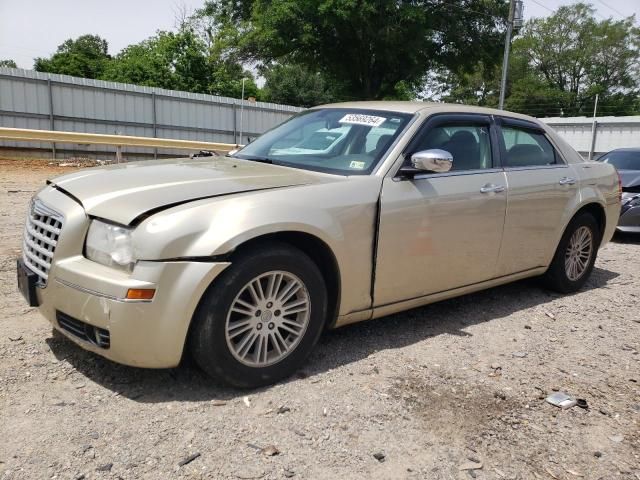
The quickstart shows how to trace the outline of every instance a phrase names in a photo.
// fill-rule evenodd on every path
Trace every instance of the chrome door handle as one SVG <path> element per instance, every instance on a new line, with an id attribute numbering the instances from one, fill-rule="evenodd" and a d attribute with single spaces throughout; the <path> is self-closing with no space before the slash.
<path id="1" fill-rule="evenodd" d="M 505 187 L 501 185 L 489 184 L 487 184 L 480 188 L 480 192 L 483 193 L 499 193 L 504 191 Z"/>
<path id="2" fill-rule="evenodd" d="M 558 183 L 561 185 L 573 185 L 576 183 L 576 179 L 575 178 L 567 177 L 562 177 L 559 181 Z"/>

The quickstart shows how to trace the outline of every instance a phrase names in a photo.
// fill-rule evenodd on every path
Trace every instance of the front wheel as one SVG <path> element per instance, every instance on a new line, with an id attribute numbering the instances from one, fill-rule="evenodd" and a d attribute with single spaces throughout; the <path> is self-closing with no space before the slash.
<path id="1" fill-rule="evenodd" d="M 320 270 L 307 255 L 294 247 L 284 244 L 273 244 L 240 255 L 206 293 L 196 313 L 190 336 L 191 352 L 198 365 L 212 376 L 234 386 L 252 388 L 273 383 L 292 374 L 305 360 L 318 340 L 325 322 L 327 306 L 326 290 Z"/>
<path id="2" fill-rule="evenodd" d="M 550 267 L 543 277 L 545 284 L 552 289 L 562 293 L 570 293 L 579 290 L 587 280 L 593 269 L 601 239 L 598 223 L 590 213 L 584 212 L 573 218 L 567 227 L 563 236 L 558 246 Z"/>

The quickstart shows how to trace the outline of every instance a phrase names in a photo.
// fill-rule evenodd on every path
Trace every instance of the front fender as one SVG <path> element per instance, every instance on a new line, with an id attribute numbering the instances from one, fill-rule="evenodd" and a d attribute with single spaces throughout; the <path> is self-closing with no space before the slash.
<path id="1" fill-rule="evenodd" d="M 228 254 L 244 243 L 261 236 L 279 232 L 300 232 L 312 235 L 328 245 L 335 257 L 341 273 L 341 284 L 349 289 L 341 293 L 340 315 L 370 307 L 373 250 L 377 205 L 381 179 L 374 177 L 360 177 L 340 180 L 330 183 L 287 188 L 221 197 L 189 203 L 160 212 L 142 222 L 134 232 L 133 239 L 140 260 L 158 260 L 215 257 Z"/>

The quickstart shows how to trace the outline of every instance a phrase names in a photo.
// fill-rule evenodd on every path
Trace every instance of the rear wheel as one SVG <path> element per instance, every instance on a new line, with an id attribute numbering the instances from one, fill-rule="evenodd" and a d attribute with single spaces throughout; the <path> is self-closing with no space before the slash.
<path id="1" fill-rule="evenodd" d="M 590 213 L 585 212 L 578 215 L 570 222 L 558 246 L 552 262 L 548 270 L 543 277 L 546 285 L 552 289 L 564 293 L 575 292 L 581 288 L 587 280 L 593 269 L 601 239 L 598 223 Z"/>
<path id="2" fill-rule="evenodd" d="M 326 318 L 326 290 L 321 273 L 313 261 L 301 251 L 285 244 L 272 244 L 264 248 L 239 256 L 206 293 L 196 314 L 190 337 L 191 351 L 198 365 L 209 374 L 229 384 L 240 387 L 256 387 L 275 382 L 290 375 L 303 363 L 319 338 Z"/>

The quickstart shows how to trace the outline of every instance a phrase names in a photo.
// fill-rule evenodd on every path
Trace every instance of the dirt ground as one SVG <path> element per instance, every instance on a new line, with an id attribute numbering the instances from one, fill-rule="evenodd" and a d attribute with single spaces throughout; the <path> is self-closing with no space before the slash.
<path id="1" fill-rule="evenodd" d="M 640 479 L 640 238 L 617 238 L 601 250 L 594 272 L 583 292 L 565 297 L 541 289 L 535 281 L 525 281 L 328 333 L 297 377 L 260 391 L 238 391 L 216 385 L 192 366 L 156 371 L 122 367 L 82 350 L 53 331 L 37 311 L 26 306 L 15 287 L 15 259 L 19 254 L 24 217 L 29 199 L 48 177 L 71 170 L 35 161 L 17 163 L 0 159 L 0 479 L 163 479 L 167 478 L 260 479 L 403 479 Z M 543 401 L 555 389 L 587 400 L 589 408 L 561 410 Z"/>

